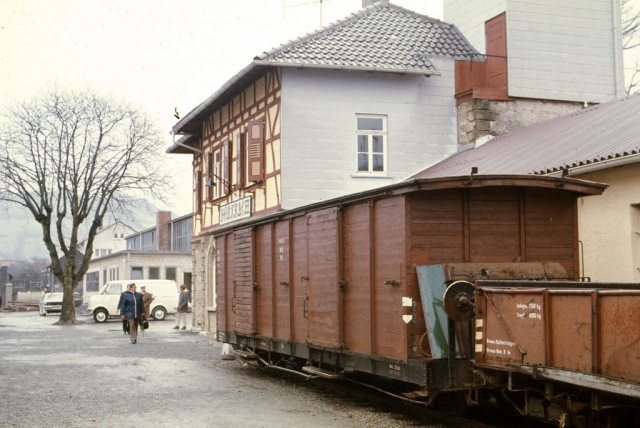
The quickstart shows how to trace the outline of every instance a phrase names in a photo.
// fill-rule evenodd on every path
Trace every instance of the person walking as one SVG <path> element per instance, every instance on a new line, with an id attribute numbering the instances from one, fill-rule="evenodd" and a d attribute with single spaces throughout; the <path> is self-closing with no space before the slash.
<path id="1" fill-rule="evenodd" d="M 135 283 L 132 283 L 124 294 L 120 310 L 121 318 L 128 321 L 129 325 L 131 343 L 136 345 L 137 339 L 138 327 L 140 323 L 140 319 L 144 312 L 144 306 L 142 300 L 142 295 L 136 291 L 136 287 Z"/>
<path id="2" fill-rule="evenodd" d="M 144 316 L 147 318 L 151 317 L 150 316 L 150 305 L 154 298 L 152 294 L 153 293 L 150 293 L 146 292 L 146 288 L 143 284 L 140 288 L 140 293 L 142 296 L 143 303 L 144 307 Z"/>
<path id="3" fill-rule="evenodd" d="M 186 285 L 182 284 L 180 286 L 180 293 L 178 305 L 176 316 L 176 326 L 172 329 L 179 329 L 181 321 L 184 320 L 182 330 L 186 330 L 188 307 L 189 293 L 186 289 Z"/>
<path id="4" fill-rule="evenodd" d="M 123 299 L 125 292 L 129 289 L 130 285 L 131 284 L 128 284 L 125 291 L 121 293 L 118 304 L 117 305 L 117 309 L 118 313 L 121 313 L 121 308 Z M 129 324 L 127 320 L 122 318 L 122 322 L 123 334 L 129 334 Z"/>

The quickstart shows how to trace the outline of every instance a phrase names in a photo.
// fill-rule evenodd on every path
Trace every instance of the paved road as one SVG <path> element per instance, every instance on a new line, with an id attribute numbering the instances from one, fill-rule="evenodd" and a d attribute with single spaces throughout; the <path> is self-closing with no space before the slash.
<path id="1" fill-rule="evenodd" d="M 221 345 L 207 337 L 186 331 L 173 330 L 173 317 L 161 322 L 152 321 L 150 327 L 134 346 L 122 332 L 120 321 L 98 324 L 88 317 L 78 317 L 86 324 L 70 326 L 53 326 L 58 317 L 41 317 L 35 312 L 17 313 L 0 313 L 0 426 L 17 427 L 47 426 L 62 427 L 137 427 L 146 426 L 233 427 L 365 427 L 376 426 L 393 427 L 416 426 L 415 421 L 403 421 L 396 416 L 382 413 L 352 400 L 344 400 L 331 394 L 319 394 L 302 381 L 291 380 L 244 365 L 239 361 L 221 361 Z"/>

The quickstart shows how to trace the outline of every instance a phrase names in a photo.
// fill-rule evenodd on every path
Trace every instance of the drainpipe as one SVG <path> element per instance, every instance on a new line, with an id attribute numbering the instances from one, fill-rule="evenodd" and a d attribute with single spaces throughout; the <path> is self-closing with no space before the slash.
<path id="1" fill-rule="evenodd" d="M 619 81 L 620 65 L 623 61 L 622 54 L 622 47 L 621 40 L 622 36 L 621 23 L 621 19 L 620 0 L 612 0 L 612 8 L 613 42 L 614 76 L 615 99 L 621 98 L 622 94 L 620 93 L 621 85 L 619 85 Z M 622 86 L 624 86 L 624 77 L 622 77 L 623 82 Z"/>

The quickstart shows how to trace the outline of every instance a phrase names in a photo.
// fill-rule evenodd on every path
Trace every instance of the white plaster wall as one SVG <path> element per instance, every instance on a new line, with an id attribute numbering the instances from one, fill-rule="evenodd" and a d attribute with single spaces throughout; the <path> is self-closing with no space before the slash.
<path id="1" fill-rule="evenodd" d="M 444 0 L 444 20 L 457 26 L 480 53 L 485 51 L 485 22 L 503 12 L 507 12 L 507 36 L 509 95 L 515 97 L 534 98 L 573 101 L 603 102 L 612 100 L 624 94 L 623 66 L 621 45 L 619 0 L 567 0 L 560 2 L 555 0 Z"/>
<path id="2" fill-rule="evenodd" d="M 579 212 L 579 235 L 584 247 L 584 275 L 591 277 L 592 281 L 625 282 L 640 282 L 640 243 L 639 239 L 640 227 L 640 209 L 634 208 L 632 204 L 640 204 L 640 163 L 627 165 L 583 174 L 575 177 L 587 180 L 607 183 L 610 187 L 600 196 L 581 197 L 578 202 Z"/>
<path id="3" fill-rule="evenodd" d="M 119 224 L 112 224 L 97 232 L 94 238 L 93 245 L 93 251 L 95 255 L 95 249 L 111 249 L 113 253 L 127 249 L 126 248 L 126 239 L 123 239 L 130 234 L 136 231 L 125 225 L 117 223 Z M 117 233 L 117 239 L 113 235 Z M 121 233 L 123 238 L 120 238 Z M 86 244 L 85 240 L 84 244 Z"/>
<path id="4" fill-rule="evenodd" d="M 485 22 L 507 10 L 507 0 L 444 0 L 443 5 L 443 12 L 444 22 L 455 24 L 471 44 L 481 53 L 486 53 L 485 30 Z"/>
<path id="5" fill-rule="evenodd" d="M 454 62 L 450 60 L 432 60 L 442 76 L 403 75 L 397 74 L 337 71 L 331 70 L 283 69 L 281 124 L 282 200 L 283 208 L 288 209 L 377 187 L 388 185 L 406 178 L 412 174 L 455 153 L 457 140 L 456 113 L 454 94 Z M 383 177 L 355 177 L 357 169 L 356 148 L 356 114 L 372 114 L 387 115 L 387 174 Z"/>
<path id="6" fill-rule="evenodd" d="M 561 2 L 554 0 L 509 0 L 507 12 L 507 40 L 509 68 L 509 95 L 517 97 L 541 98 L 595 102 L 610 101 L 623 95 L 623 74 L 621 36 L 614 23 L 619 21 L 620 0 L 565 0 Z"/>

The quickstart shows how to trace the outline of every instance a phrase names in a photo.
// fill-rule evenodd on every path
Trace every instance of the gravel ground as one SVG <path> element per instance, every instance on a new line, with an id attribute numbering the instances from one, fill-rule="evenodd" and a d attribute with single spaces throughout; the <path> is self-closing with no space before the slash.
<path id="1" fill-rule="evenodd" d="M 426 424 L 400 412 L 381 409 L 379 404 L 322 388 L 310 382 L 249 366 L 239 361 L 221 361 L 221 344 L 207 337 L 187 331 L 173 330 L 173 318 L 160 322 L 150 321 L 150 329 L 133 346 L 122 332 L 120 322 L 116 320 L 97 325 L 90 317 L 78 317 L 84 324 L 69 326 L 54 326 L 57 316 L 40 317 L 37 312 L 0 313 L 0 426 L 7 427 L 51 426 L 56 427 L 139 427 L 142 423 L 158 426 L 223 427 L 391 427 L 445 427 L 437 424 Z"/>

